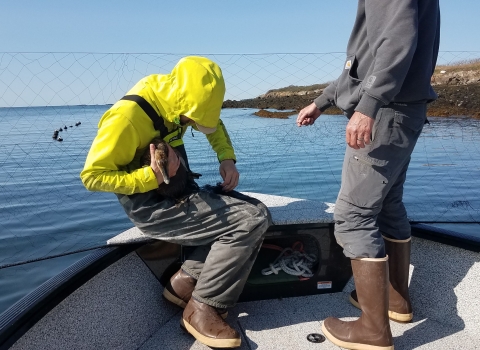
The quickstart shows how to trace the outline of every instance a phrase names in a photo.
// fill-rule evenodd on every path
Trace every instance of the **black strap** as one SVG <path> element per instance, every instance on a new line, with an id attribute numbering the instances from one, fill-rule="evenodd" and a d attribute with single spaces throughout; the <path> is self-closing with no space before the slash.
<path id="1" fill-rule="evenodd" d="M 160 135 L 163 139 L 168 134 L 168 130 L 165 125 L 163 117 L 158 114 L 155 110 L 142 96 L 136 95 L 126 95 L 120 99 L 123 100 L 127 100 L 132 101 L 137 103 L 148 116 L 152 120 L 155 130 L 160 131 Z"/>
<path id="2" fill-rule="evenodd" d="M 136 95 L 126 95 L 120 99 L 123 100 L 127 100 L 131 101 L 136 102 L 149 117 L 152 121 L 154 125 L 155 130 L 160 131 L 160 137 L 165 138 L 168 134 L 168 130 L 164 124 L 164 120 L 154 109 L 142 96 Z M 182 144 L 174 148 L 179 151 L 185 162 L 188 171 L 191 172 L 189 166 L 188 159 L 185 148 L 183 144 Z"/>

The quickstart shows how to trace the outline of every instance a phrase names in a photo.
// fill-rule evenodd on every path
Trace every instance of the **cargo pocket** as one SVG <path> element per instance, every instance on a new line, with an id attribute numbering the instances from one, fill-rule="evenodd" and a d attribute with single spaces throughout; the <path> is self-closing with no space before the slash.
<path id="1" fill-rule="evenodd" d="M 394 145 L 401 148 L 410 148 L 412 144 L 415 144 L 422 130 L 426 120 L 426 116 L 422 105 L 415 105 L 413 106 L 407 106 L 399 108 L 397 106 L 395 109 L 394 121 L 389 141 L 391 145 Z"/>
<path id="2" fill-rule="evenodd" d="M 390 173 L 386 162 L 365 158 L 354 153 L 349 159 L 345 177 L 346 181 L 342 185 L 341 196 L 346 201 L 358 207 L 372 209 L 380 207 L 389 186 Z"/>
<path id="3" fill-rule="evenodd" d="M 358 66 L 358 62 L 355 55 L 349 55 L 346 59 L 343 71 L 337 81 L 337 86 L 335 94 L 335 101 L 336 105 L 344 111 L 348 112 L 353 110 L 358 103 L 360 99 L 360 94 L 362 82 L 358 77 L 357 70 Z M 342 93 L 340 96 L 338 93 L 340 90 Z"/>

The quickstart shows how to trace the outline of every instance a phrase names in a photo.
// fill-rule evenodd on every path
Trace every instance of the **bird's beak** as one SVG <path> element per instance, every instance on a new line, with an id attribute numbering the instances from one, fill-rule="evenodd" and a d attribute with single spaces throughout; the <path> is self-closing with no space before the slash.
<path id="1" fill-rule="evenodd" d="M 170 182 L 170 178 L 168 174 L 168 171 L 165 165 L 159 162 L 157 162 L 157 164 L 162 175 L 164 180 L 164 183 L 168 185 Z"/>

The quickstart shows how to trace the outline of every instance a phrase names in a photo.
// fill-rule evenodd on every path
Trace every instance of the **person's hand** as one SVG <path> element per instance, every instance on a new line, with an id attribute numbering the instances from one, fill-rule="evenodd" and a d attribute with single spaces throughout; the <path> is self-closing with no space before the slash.
<path id="1" fill-rule="evenodd" d="M 177 154 L 169 144 L 168 147 L 169 151 L 167 163 L 168 167 L 167 169 L 163 169 L 159 167 L 159 166 L 155 160 L 155 152 L 156 148 L 154 144 L 150 144 L 151 167 L 157 179 L 157 182 L 160 186 L 164 181 L 164 172 L 168 170 L 168 176 L 171 177 L 175 176 L 178 169 L 180 165 L 180 160 Z"/>
<path id="2" fill-rule="evenodd" d="M 363 148 L 371 142 L 372 131 L 375 120 L 372 118 L 359 112 L 355 112 L 350 119 L 347 125 L 346 130 L 346 141 L 349 146 L 355 149 Z"/>
<path id="3" fill-rule="evenodd" d="M 224 181 L 221 184 L 222 188 L 226 193 L 232 190 L 238 185 L 239 179 L 239 173 L 235 165 L 234 161 L 230 159 L 226 159 L 221 162 L 219 169 L 220 174 Z"/>
<path id="4" fill-rule="evenodd" d="M 306 126 L 313 125 L 317 118 L 321 115 L 321 112 L 316 106 L 314 102 L 301 110 L 298 115 L 296 122 L 297 126 L 301 127 L 302 126 Z"/>

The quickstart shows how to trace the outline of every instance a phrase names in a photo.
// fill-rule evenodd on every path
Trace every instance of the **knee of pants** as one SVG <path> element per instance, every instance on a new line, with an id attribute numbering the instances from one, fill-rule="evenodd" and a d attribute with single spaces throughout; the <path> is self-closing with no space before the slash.
<path id="1" fill-rule="evenodd" d="M 381 258 L 385 257 L 385 249 L 383 239 L 376 222 L 376 215 L 372 215 L 371 211 L 356 207 L 351 204 L 340 201 L 337 201 L 334 212 L 335 228 L 335 237 L 338 243 L 344 250 L 344 255 L 350 258 Z"/>
<path id="2" fill-rule="evenodd" d="M 366 224 L 370 225 L 375 219 L 378 215 L 380 211 L 380 208 L 374 207 L 375 208 L 361 207 L 357 206 L 351 203 L 341 199 L 337 199 L 334 210 L 334 221 L 342 223 L 343 222 L 350 222 L 360 226 Z"/>
<path id="3" fill-rule="evenodd" d="M 269 216 L 266 211 L 260 209 L 256 206 L 252 205 L 243 206 L 237 209 L 243 208 L 239 212 L 234 224 L 229 228 L 227 227 L 228 232 L 225 236 L 225 241 L 230 242 L 233 240 L 237 242 L 242 242 L 240 246 L 248 247 L 247 251 L 250 253 L 254 251 L 262 242 L 270 224 Z"/>
<path id="4" fill-rule="evenodd" d="M 266 206 L 262 204 L 259 209 L 261 213 L 260 214 L 262 217 L 263 224 L 266 225 L 266 228 L 270 227 L 273 223 L 271 214 L 269 210 Z"/>
<path id="5" fill-rule="evenodd" d="M 256 215 L 253 218 L 256 223 L 254 227 L 251 232 L 253 231 L 257 231 L 259 235 L 259 236 L 263 238 L 268 228 L 272 225 L 272 221 L 270 212 L 269 212 L 268 208 L 264 207 L 265 208 L 259 208 L 257 207 L 258 210 Z"/>
<path id="6" fill-rule="evenodd" d="M 372 236 L 365 232 L 352 232 L 348 233 L 342 232 L 335 232 L 335 236 L 339 245 L 343 248 L 343 252 L 346 257 L 354 259 L 355 258 L 383 258 L 386 256 L 385 245 L 382 237 Z"/>
<path id="7" fill-rule="evenodd" d="M 257 228 L 260 230 L 264 230 L 268 229 L 268 227 L 272 225 L 272 219 L 271 214 L 268 208 L 262 203 L 256 204 L 256 205 L 249 203 L 249 208 L 248 212 L 252 215 L 249 219 L 253 226 L 251 230 Z"/>

